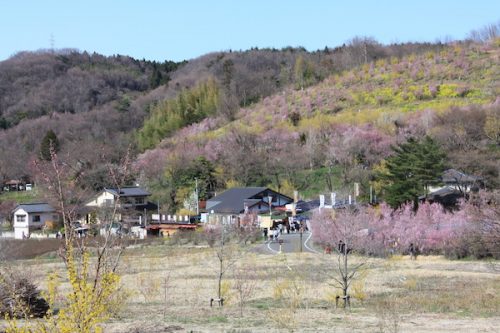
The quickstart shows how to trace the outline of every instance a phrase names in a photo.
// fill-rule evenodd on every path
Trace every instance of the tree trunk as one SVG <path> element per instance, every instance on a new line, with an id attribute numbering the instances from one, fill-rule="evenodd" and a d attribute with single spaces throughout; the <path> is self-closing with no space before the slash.
<path id="1" fill-rule="evenodd" d="M 219 299 L 223 298 L 221 296 L 221 287 L 223 274 L 222 271 L 222 267 L 223 263 L 221 260 L 220 265 L 220 270 L 218 282 L 218 297 Z"/>

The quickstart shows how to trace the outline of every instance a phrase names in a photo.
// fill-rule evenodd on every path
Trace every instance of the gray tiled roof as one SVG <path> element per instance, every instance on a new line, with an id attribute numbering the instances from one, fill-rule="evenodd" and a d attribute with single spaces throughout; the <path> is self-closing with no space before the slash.
<path id="1" fill-rule="evenodd" d="M 457 183 L 459 184 L 472 183 L 480 181 L 482 181 L 482 177 L 475 176 L 466 174 L 460 171 L 453 169 L 449 169 L 443 172 L 442 181 L 445 183 L 449 183 L 453 184 Z"/>
<path id="2" fill-rule="evenodd" d="M 151 194 L 145 190 L 139 187 L 124 187 L 119 189 L 120 191 L 119 195 L 122 197 L 127 197 L 146 196 L 150 196 Z M 116 196 L 118 196 L 118 189 L 114 188 L 107 188 L 104 190 Z"/>
<path id="3" fill-rule="evenodd" d="M 245 203 L 246 202 L 251 205 L 263 200 L 255 197 L 261 197 L 262 192 L 268 191 L 277 195 L 277 193 L 265 187 L 245 187 L 243 188 L 232 188 L 222 193 L 207 201 L 207 211 L 213 211 L 217 213 L 223 213 L 238 214 L 243 212 Z M 281 194 L 281 196 L 287 199 L 280 203 L 283 204 L 293 201 L 291 199 Z"/>
<path id="4" fill-rule="evenodd" d="M 48 213 L 55 212 L 55 210 L 53 207 L 46 203 L 32 203 L 28 204 L 21 204 L 17 206 L 14 210 L 15 211 L 19 209 L 23 209 L 24 210 L 28 213 Z"/>

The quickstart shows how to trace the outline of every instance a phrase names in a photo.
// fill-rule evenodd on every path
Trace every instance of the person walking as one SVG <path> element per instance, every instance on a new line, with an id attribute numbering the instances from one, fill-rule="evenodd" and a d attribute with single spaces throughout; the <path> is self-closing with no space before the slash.
<path id="1" fill-rule="evenodd" d="M 410 260 L 416 260 L 416 248 L 413 243 L 410 243 L 408 251 L 409 251 L 410 256 Z"/>
<path id="2" fill-rule="evenodd" d="M 274 239 L 275 240 L 277 240 L 279 235 L 279 231 L 278 228 L 275 228 L 273 233 Z"/>

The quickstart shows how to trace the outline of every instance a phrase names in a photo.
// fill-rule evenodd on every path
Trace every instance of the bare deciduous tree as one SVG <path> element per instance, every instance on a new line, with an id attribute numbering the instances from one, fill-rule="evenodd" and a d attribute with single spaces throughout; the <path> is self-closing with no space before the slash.
<path id="1" fill-rule="evenodd" d="M 214 250 L 217 264 L 215 268 L 217 280 L 217 297 L 222 307 L 224 300 L 223 282 L 227 274 L 235 265 L 244 253 L 243 242 L 247 242 L 248 238 L 245 234 L 247 232 L 251 234 L 256 230 L 253 228 L 246 228 L 235 225 L 219 224 L 221 225 L 215 225 L 207 226 L 205 230 L 205 236 L 208 243 Z"/>
<path id="2" fill-rule="evenodd" d="M 356 280 L 360 271 L 366 264 L 366 260 L 358 258 L 353 261 L 353 255 L 366 234 L 365 221 L 365 211 L 359 208 L 348 208 L 342 211 L 328 210 L 324 209 L 316 213 L 312 222 L 313 233 L 315 233 L 317 241 L 330 248 L 336 255 L 332 260 L 332 266 L 328 268 L 327 275 L 331 280 L 329 284 L 336 288 L 341 290 L 344 309 L 349 306 L 350 297 L 349 292 L 352 282 Z"/>

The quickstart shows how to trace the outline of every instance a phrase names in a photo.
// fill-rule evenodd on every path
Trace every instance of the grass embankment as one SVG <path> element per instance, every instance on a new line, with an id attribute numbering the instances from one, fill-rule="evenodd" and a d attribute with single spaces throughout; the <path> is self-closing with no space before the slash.
<path id="1" fill-rule="evenodd" d="M 35 189 L 31 191 L 17 191 L 1 192 L 0 195 L 0 203 L 2 202 L 9 201 L 13 201 L 19 204 L 22 203 L 43 202 L 43 200 L 38 193 L 39 192 Z"/>

